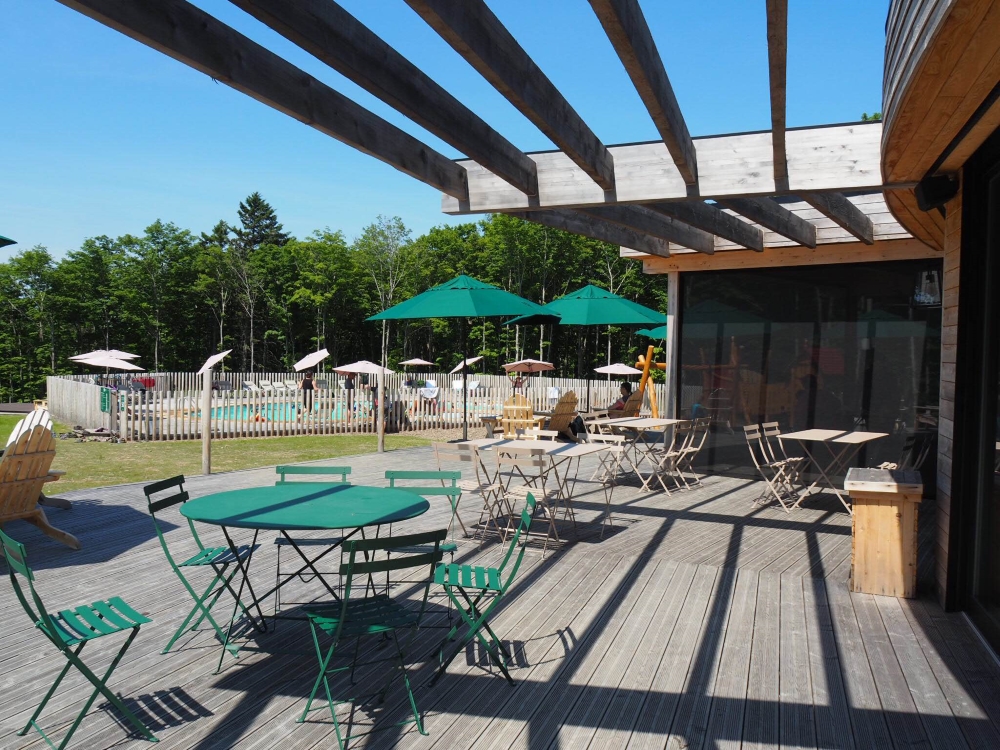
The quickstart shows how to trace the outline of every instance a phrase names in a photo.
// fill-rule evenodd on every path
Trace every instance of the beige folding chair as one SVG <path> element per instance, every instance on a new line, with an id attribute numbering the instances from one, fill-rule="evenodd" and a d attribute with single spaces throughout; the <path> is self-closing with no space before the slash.
<path id="1" fill-rule="evenodd" d="M 560 434 L 559 432 L 551 430 L 535 429 L 526 429 L 521 433 L 521 438 L 525 440 L 536 440 L 556 441 Z"/>
<path id="2" fill-rule="evenodd" d="M 608 450 L 596 454 L 599 463 L 589 481 L 596 481 L 606 484 L 613 484 L 617 478 L 622 463 L 625 459 L 625 438 L 621 435 L 589 433 L 586 437 L 587 442 L 604 444 Z"/>
<path id="3" fill-rule="evenodd" d="M 750 454 L 757 471 L 765 483 L 765 488 L 759 497 L 754 500 L 755 504 L 769 504 L 772 498 L 777 500 L 783 509 L 788 513 L 794 505 L 794 499 L 795 491 L 790 479 L 787 466 L 784 462 L 773 460 L 765 446 L 765 438 L 759 425 L 745 425 L 744 430 Z"/>
<path id="4" fill-rule="evenodd" d="M 691 437 L 688 445 L 684 450 L 683 455 L 678 459 L 676 467 L 677 473 L 688 486 L 701 484 L 701 478 L 693 468 L 693 464 L 704 445 L 710 431 L 711 419 L 706 417 L 693 420 Z M 691 474 L 689 483 L 687 474 Z"/>
<path id="5" fill-rule="evenodd" d="M 783 465 L 788 479 L 792 486 L 805 486 L 802 475 L 807 464 L 807 457 L 789 456 L 780 438 L 781 430 L 778 422 L 761 423 L 762 443 L 767 450 L 769 457 L 775 465 Z"/>
<path id="6" fill-rule="evenodd" d="M 670 495 L 670 490 L 665 480 L 669 478 L 673 480 L 675 489 L 686 488 L 690 487 L 680 470 L 681 463 L 688 454 L 694 437 L 693 422 L 687 421 L 674 424 L 671 442 L 658 450 L 654 449 L 653 454 L 659 457 L 654 471 L 643 481 L 643 490 L 647 489 L 654 479 L 658 481 L 665 492 Z"/>
<path id="7" fill-rule="evenodd" d="M 561 498 L 558 490 L 545 488 L 551 466 L 549 459 L 543 452 L 517 450 L 513 451 L 497 447 L 496 451 L 500 477 L 506 476 L 508 480 L 503 485 L 503 494 L 509 508 L 517 507 L 521 503 L 527 502 L 528 493 L 532 495 L 548 520 L 548 526 L 542 552 L 543 559 L 550 538 L 554 537 L 557 542 L 561 542 L 556 525 L 556 515 Z M 568 516 L 572 521 L 575 530 L 575 516 L 570 506 L 565 504 L 564 519 Z M 509 519 L 508 526 L 502 539 L 506 540 L 506 535 L 511 529 Z M 512 518 L 512 513 L 508 513 L 508 519 Z"/>
<path id="8" fill-rule="evenodd" d="M 7 446 L 0 461 L 0 525 L 15 520 L 24 520 L 38 527 L 43 533 L 73 549 L 80 549 L 80 542 L 72 535 L 53 527 L 49 522 L 43 509 L 37 505 L 45 483 L 57 480 L 62 473 L 50 472 L 50 468 L 55 455 L 55 441 L 51 429 L 44 424 L 36 423 L 30 430 L 24 431 Z"/>
<path id="9" fill-rule="evenodd" d="M 477 531 L 482 529 L 481 543 L 485 541 L 485 532 L 492 523 L 500 537 L 504 539 L 505 531 L 500 528 L 500 516 L 506 516 L 511 512 L 503 493 L 503 487 L 495 478 L 491 476 L 482 461 L 481 453 L 475 445 L 467 443 L 450 443 L 438 442 L 433 444 L 438 470 L 442 471 L 458 468 L 464 472 L 470 469 L 474 477 L 460 479 L 457 486 L 464 492 L 479 495 L 483 503 L 479 521 L 476 527 Z M 458 520 L 464 534 L 470 536 L 460 516 Z M 470 537 L 475 538 L 476 531 Z"/>

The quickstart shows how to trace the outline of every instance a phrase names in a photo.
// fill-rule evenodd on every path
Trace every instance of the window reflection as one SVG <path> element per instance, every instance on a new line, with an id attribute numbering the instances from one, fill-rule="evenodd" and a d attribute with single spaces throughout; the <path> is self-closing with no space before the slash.
<path id="1" fill-rule="evenodd" d="M 904 262 L 820 266 L 682 274 L 680 384 L 681 417 L 711 416 L 714 425 L 702 459 L 707 468 L 722 471 L 751 468 L 741 427 L 746 424 L 778 421 L 783 431 L 816 428 L 884 432 L 892 437 L 872 443 L 858 458 L 867 465 L 896 460 L 915 437 L 931 440 L 936 432 L 940 359 L 940 261 L 908 261 Z M 927 482 L 930 460 L 921 467 Z"/>

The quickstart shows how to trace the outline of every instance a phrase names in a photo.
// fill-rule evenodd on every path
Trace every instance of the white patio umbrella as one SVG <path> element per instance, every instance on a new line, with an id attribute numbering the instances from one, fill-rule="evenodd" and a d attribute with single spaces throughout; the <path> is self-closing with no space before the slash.
<path id="1" fill-rule="evenodd" d="M 89 356 L 81 358 L 73 358 L 73 361 L 90 366 L 129 371 L 144 371 L 144 368 L 123 359 L 106 355 L 99 355 Z"/>
<path id="2" fill-rule="evenodd" d="M 334 372 L 343 374 L 352 373 L 362 373 L 375 374 L 377 378 L 378 408 L 379 412 L 376 418 L 378 438 L 378 452 L 384 452 L 384 413 L 385 409 L 384 394 L 384 375 L 394 374 L 394 371 L 367 360 L 363 360 L 354 363 L 333 368 Z"/>
<path id="3" fill-rule="evenodd" d="M 141 356 L 116 349 L 101 349 L 70 357 L 71 360 L 77 361 L 89 358 L 107 356 L 122 360 L 137 359 Z"/>
<path id="4" fill-rule="evenodd" d="M 598 373 L 612 375 L 621 375 L 625 376 L 630 375 L 641 375 L 642 371 L 636 368 L 620 363 L 612 364 L 600 367 L 594 368 L 594 371 Z"/>
<path id="5" fill-rule="evenodd" d="M 370 361 L 363 360 L 351 364 L 333 367 L 333 371 L 338 373 L 345 374 L 350 373 L 355 374 L 359 373 L 376 374 L 394 374 L 394 371 L 390 370 Z"/>
<path id="6" fill-rule="evenodd" d="M 326 347 L 313 353 L 308 355 L 297 362 L 294 366 L 294 370 L 297 372 L 313 368 L 330 355 Z"/>
<path id="7" fill-rule="evenodd" d="M 428 361 L 420 358 L 414 358 L 398 363 L 402 366 L 433 366 L 434 363 Z"/>
<path id="8" fill-rule="evenodd" d="M 483 359 L 482 355 L 466 359 L 465 359 L 460 362 L 451 370 L 449 374 L 455 374 L 462 371 L 464 367 L 470 366 L 475 363 Z"/>

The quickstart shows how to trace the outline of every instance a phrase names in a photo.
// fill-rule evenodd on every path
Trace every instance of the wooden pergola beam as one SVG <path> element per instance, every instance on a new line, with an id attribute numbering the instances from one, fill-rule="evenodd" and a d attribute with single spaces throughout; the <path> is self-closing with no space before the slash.
<path id="1" fill-rule="evenodd" d="M 846 197 L 840 193 L 801 193 L 800 197 L 858 239 L 864 243 L 870 245 L 874 243 L 874 231 L 872 223 L 868 216 L 858 208 Z"/>
<path id="2" fill-rule="evenodd" d="M 637 0 L 590 0 L 591 5 L 651 116 L 684 182 L 689 186 L 696 186 L 698 181 L 697 156 L 693 143 L 656 45 Z"/>
<path id="3" fill-rule="evenodd" d="M 790 129 L 786 130 L 789 188 L 781 191 L 774 181 L 771 135 L 770 131 L 693 138 L 697 153 L 699 198 L 708 199 L 797 195 L 806 192 L 881 191 L 892 187 L 882 181 L 880 154 L 882 124 L 877 122 Z M 539 192 L 537 198 L 530 198 L 472 160 L 459 161 L 469 172 L 470 199 L 467 204 L 445 197 L 441 209 L 448 214 L 499 212 L 545 208 L 580 208 L 601 205 L 690 200 L 689 191 L 662 140 L 652 142 L 609 146 L 616 170 L 615 191 L 604 191 L 566 154 L 560 151 L 528 153 L 537 165 Z"/>
<path id="4" fill-rule="evenodd" d="M 788 190 L 788 174 L 785 135 L 786 125 L 787 36 L 788 0 L 767 0 L 766 5 L 771 121 L 774 179 L 780 190 Z"/>
<path id="5" fill-rule="evenodd" d="M 706 254 L 714 253 L 714 237 L 709 233 L 685 223 L 642 206 L 606 206 L 581 209 L 580 212 L 602 220 L 619 224 L 633 229 Z"/>
<path id="6" fill-rule="evenodd" d="M 669 245 L 667 241 L 616 223 L 608 222 L 581 212 L 565 210 L 512 212 L 509 215 L 528 221 L 636 250 L 656 256 L 665 258 L 670 256 Z"/>
<path id="7" fill-rule="evenodd" d="M 559 91 L 482 0 L 405 0 L 409 5 L 463 57 L 556 145 L 603 190 L 613 190 L 615 186 L 615 172 L 611 154 Z"/>
<path id="8" fill-rule="evenodd" d="M 63 4 L 194 68 L 217 80 L 374 157 L 460 201 L 468 199 L 467 174 L 463 167 L 391 124 L 184 0 L 149 0 L 142 2 L 122 2 L 118 0 L 60 0 Z"/>
<path id="9" fill-rule="evenodd" d="M 815 248 L 817 244 L 816 227 L 811 223 L 785 208 L 771 198 L 730 198 L 720 200 L 719 203 L 752 221 L 805 247 Z"/>
<path id="10" fill-rule="evenodd" d="M 764 238 L 761 230 L 738 218 L 702 201 L 659 203 L 647 204 L 648 208 L 710 233 L 722 237 L 751 250 L 762 252 L 764 248 Z"/>
<path id="11" fill-rule="evenodd" d="M 388 44 L 332 0 L 230 0 L 236 5 L 434 134 L 529 196 L 537 195 L 537 174 L 535 164 L 530 158 Z"/>

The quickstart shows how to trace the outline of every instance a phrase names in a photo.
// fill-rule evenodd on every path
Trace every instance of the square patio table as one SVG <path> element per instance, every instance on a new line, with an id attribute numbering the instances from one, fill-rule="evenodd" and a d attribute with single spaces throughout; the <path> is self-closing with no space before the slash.
<path id="1" fill-rule="evenodd" d="M 869 442 L 887 436 L 887 433 L 817 429 L 808 429 L 800 431 L 778 435 L 779 440 L 793 440 L 799 443 L 810 462 L 814 464 L 822 477 L 805 488 L 793 507 L 799 507 L 802 501 L 822 480 L 837 497 L 850 514 L 854 512 L 843 494 L 829 477 L 839 473 L 847 466 L 861 448 Z M 827 449 L 829 457 L 825 467 L 809 447 L 811 443 L 822 443 Z"/>

